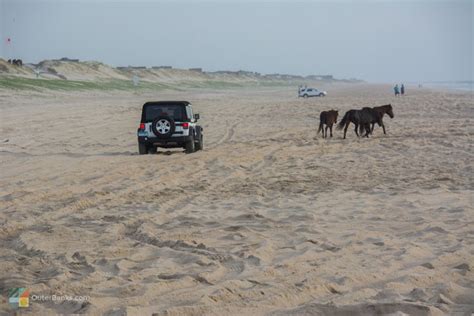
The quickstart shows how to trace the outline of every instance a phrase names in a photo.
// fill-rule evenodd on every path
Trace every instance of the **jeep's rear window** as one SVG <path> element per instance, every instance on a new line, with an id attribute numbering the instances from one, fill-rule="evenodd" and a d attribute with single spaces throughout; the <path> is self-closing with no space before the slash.
<path id="1" fill-rule="evenodd" d="M 176 121 L 186 121 L 186 117 L 183 105 L 176 105 L 172 104 L 168 105 L 164 104 L 158 105 L 149 105 L 145 107 L 145 122 L 151 122 L 156 118 L 160 116 L 167 116 L 171 118 Z"/>

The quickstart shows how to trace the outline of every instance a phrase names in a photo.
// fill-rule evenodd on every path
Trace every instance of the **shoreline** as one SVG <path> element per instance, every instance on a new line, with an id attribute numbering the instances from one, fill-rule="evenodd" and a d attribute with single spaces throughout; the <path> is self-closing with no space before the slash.
<path id="1" fill-rule="evenodd" d="M 444 90 L 457 91 L 464 92 L 468 92 L 473 93 L 474 91 L 474 82 L 466 83 L 454 83 L 447 82 L 445 83 L 427 83 L 423 84 L 423 86 L 429 88 L 439 90 L 437 89 Z"/>

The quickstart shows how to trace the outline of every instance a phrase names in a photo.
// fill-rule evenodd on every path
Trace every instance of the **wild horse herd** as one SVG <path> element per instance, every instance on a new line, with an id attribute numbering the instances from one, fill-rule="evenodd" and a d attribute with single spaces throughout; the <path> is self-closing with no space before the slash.
<path id="1" fill-rule="evenodd" d="M 383 117 L 386 113 L 390 118 L 394 117 L 393 109 L 391 104 L 375 107 L 365 107 L 359 110 L 352 109 L 346 112 L 342 119 L 336 127 L 340 130 L 344 128 L 344 140 L 346 137 L 347 130 L 351 122 L 355 125 L 355 134 L 359 137 L 365 132 L 363 136 L 368 138 L 373 132 L 375 124 L 377 124 L 383 128 L 384 135 L 386 132 L 383 122 Z M 326 138 L 328 130 L 330 131 L 330 137 L 332 137 L 332 130 L 333 124 L 336 124 L 338 115 L 338 111 L 334 110 L 320 112 L 320 123 L 318 133 L 322 132 L 323 138 Z"/>

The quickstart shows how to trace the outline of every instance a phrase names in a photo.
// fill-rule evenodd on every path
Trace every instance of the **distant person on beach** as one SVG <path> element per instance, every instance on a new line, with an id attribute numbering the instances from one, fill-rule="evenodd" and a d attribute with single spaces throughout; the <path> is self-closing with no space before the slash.
<path id="1" fill-rule="evenodd" d="M 399 90 L 398 84 L 396 84 L 394 88 L 394 90 L 395 96 L 399 96 L 400 93 Z"/>
<path id="2" fill-rule="evenodd" d="M 405 89 L 404 84 L 401 84 L 401 86 L 400 90 L 402 97 L 405 93 Z"/>

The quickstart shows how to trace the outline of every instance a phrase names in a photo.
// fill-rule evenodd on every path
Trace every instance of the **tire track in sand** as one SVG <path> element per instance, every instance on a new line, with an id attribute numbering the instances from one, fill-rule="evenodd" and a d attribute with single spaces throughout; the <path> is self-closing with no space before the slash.
<path id="1" fill-rule="evenodd" d="M 230 127 L 226 128 L 225 134 L 217 141 L 209 144 L 209 148 L 214 148 L 218 145 L 228 142 L 232 140 L 235 134 L 235 129 L 238 124 L 239 123 L 234 123 L 236 124 L 232 124 Z"/>

